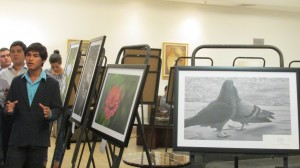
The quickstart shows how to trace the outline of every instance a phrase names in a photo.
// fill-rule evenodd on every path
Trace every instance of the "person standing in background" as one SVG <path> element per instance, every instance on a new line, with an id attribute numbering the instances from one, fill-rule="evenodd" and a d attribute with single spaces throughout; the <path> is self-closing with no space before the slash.
<path id="1" fill-rule="evenodd" d="M 59 50 L 54 50 L 53 54 L 50 55 L 49 60 L 51 67 L 50 69 L 46 69 L 45 71 L 47 74 L 55 79 L 60 83 L 62 80 L 64 69 L 62 67 L 62 58 L 60 54 Z"/>
<path id="2" fill-rule="evenodd" d="M 27 71 L 27 67 L 25 67 L 25 55 L 24 53 L 26 49 L 26 45 L 21 41 L 16 41 L 12 43 L 10 47 L 10 54 L 13 65 L 1 71 L 0 72 L 0 79 L 6 80 L 10 86 L 12 79 L 18 75 L 23 74 Z M 0 103 L 3 107 L 4 102 L 5 102 L 9 87 L 4 90 L 0 90 Z"/>
<path id="3" fill-rule="evenodd" d="M 27 67 L 25 67 L 25 55 L 26 45 L 21 41 L 16 41 L 11 44 L 10 49 L 10 55 L 13 65 L 7 68 L 0 71 L 0 79 L 4 80 L 8 83 L 8 87 L 9 87 L 14 77 L 18 75 L 23 74 L 27 71 Z M 2 111 L 1 113 L 1 132 L 2 144 L 3 152 L 3 163 L 4 161 L 5 163 L 8 146 L 11 129 L 12 124 L 12 120 L 11 119 L 6 117 Z M 5 103 L 9 88 L 3 88 L 5 89 L 0 89 L 0 106 L 4 107 L 4 103 Z"/>
<path id="4" fill-rule="evenodd" d="M 54 50 L 54 53 L 50 55 L 49 60 L 51 67 L 50 69 L 46 69 L 45 72 L 51 77 L 55 79 L 61 84 L 62 79 L 64 70 L 61 65 L 62 65 L 62 58 L 60 54 L 59 50 Z M 54 155 L 54 164 L 53 168 L 58 168 L 60 163 L 63 151 L 63 145 L 64 141 L 63 138 L 63 134 L 58 134 L 58 133 L 60 129 L 62 116 L 60 116 L 57 121 L 56 124 L 52 124 L 57 126 L 53 128 L 53 129 L 56 134 L 57 140 L 56 147 L 57 149 Z M 47 160 L 45 163 L 45 167 L 47 162 Z M 59 137 L 57 136 L 60 135 Z"/>
<path id="5" fill-rule="evenodd" d="M 0 51 L 0 71 L 11 66 L 11 61 L 10 52 L 8 48 L 1 48 Z M 0 130 L 1 130 L 0 133 L 0 168 L 4 167 L 4 162 L 5 160 L 3 152 L 2 139 L 2 127 L 0 123 Z M 1 124 L 2 122 L 2 118 L 1 116 L 2 112 L 2 108 L 3 108 L 0 104 L 0 122 Z M 0 88 L 2 89 L 3 86 Z M 0 84 L 2 85 L 4 84 Z"/>
<path id="6" fill-rule="evenodd" d="M 168 117 L 170 112 L 170 106 L 167 102 L 167 96 L 168 86 L 165 86 L 164 90 L 164 94 L 165 95 L 161 96 L 159 106 L 159 113 L 160 111 L 159 115 L 163 117 Z"/>
<path id="7" fill-rule="evenodd" d="M 50 123 L 57 119 L 60 115 L 62 107 L 62 102 L 60 98 L 60 94 L 59 83 L 54 79 L 48 76 L 42 68 L 48 56 L 46 47 L 39 43 L 31 43 L 25 51 L 26 64 L 29 70 L 25 74 L 15 77 L 12 82 L 10 87 L 5 106 L 5 114 L 14 120 L 11 133 L 5 166 L 7 168 L 44 168 L 44 164 L 48 148 L 50 145 L 50 136 L 49 132 L 50 128 Z"/>
<path id="8" fill-rule="evenodd" d="M 12 63 L 10 55 L 10 50 L 7 48 L 1 48 L 0 51 L 0 72 L 2 69 L 9 68 L 7 67 L 11 66 Z"/>

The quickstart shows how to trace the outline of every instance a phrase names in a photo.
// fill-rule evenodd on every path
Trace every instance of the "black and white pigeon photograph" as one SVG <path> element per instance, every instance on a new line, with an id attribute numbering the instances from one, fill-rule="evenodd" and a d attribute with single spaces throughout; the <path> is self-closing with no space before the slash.
<path id="1" fill-rule="evenodd" d="M 185 77 L 184 127 L 184 139 L 197 140 L 226 140 L 249 141 L 262 141 L 264 135 L 291 135 L 291 121 L 289 78 L 243 77 Z"/>

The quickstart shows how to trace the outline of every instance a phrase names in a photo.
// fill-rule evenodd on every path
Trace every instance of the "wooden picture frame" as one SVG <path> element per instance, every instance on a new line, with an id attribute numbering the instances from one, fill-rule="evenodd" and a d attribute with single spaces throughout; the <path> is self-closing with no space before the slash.
<path id="1" fill-rule="evenodd" d="M 225 67 L 195 67 L 175 67 L 174 106 L 175 106 L 174 117 L 174 129 L 173 134 L 174 150 L 228 153 L 244 153 L 281 154 L 300 153 L 299 128 L 299 82 L 300 68 L 247 68 Z"/>
<path id="2" fill-rule="evenodd" d="M 162 79 L 168 80 L 170 72 L 170 68 L 174 66 L 176 61 L 179 57 L 183 57 L 188 56 L 188 44 L 186 43 L 175 43 L 165 42 L 163 43 L 162 62 Z M 179 66 L 186 66 L 187 64 L 187 60 L 183 59 L 184 60 L 179 60 L 181 61 L 176 64 Z"/>

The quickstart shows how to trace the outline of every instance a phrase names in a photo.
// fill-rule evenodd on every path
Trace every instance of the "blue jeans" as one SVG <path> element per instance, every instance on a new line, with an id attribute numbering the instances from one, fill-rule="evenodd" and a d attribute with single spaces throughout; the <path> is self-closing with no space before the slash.
<path id="1" fill-rule="evenodd" d="M 57 135 L 56 139 L 57 137 L 56 144 L 56 150 L 54 154 L 54 160 L 56 161 L 60 161 L 62 156 L 63 150 L 64 138 L 63 140 L 64 135 L 63 133 L 59 134 L 59 131 L 61 126 L 62 116 L 60 116 L 57 121 Z"/>
<path id="2" fill-rule="evenodd" d="M 0 104 L 0 168 L 3 168 L 4 166 L 4 160 L 5 162 L 3 149 L 2 136 L 2 107 Z"/>

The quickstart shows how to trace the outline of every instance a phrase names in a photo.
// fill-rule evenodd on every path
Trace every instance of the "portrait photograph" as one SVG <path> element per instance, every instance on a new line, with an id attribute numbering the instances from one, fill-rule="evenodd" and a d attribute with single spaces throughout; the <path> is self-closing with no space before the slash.
<path id="1" fill-rule="evenodd" d="M 170 72 L 170 68 L 174 66 L 176 62 L 176 60 L 180 57 L 184 57 L 188 56 L 188 44 L 186 43 L 174 43 L 164 42 L 163 45 L 163 56 L 162 65 L 162 78 L 167 80 L 169 77 Z M 181 59 L 176 65 L 183 66 L 187 65 L 187 60 L 185 59 Z"/>
<path id="2" fill-rule="evenodd" d="M 224 70 L 220 71 L 216 70 L 212 71 L 207 70 L 193 71 L 176 71 L 178 79 L 176 79 L 176 104 L 177 141 L 177 146 L 199 148 L 255 149 L 278 149 L 295 150 L 299 149 L 299 126 L 297 84 L 297 73 L 293 72 L 282 72 L 277 69 L 273 71 L 264 71 L 260 68 L 261 71 Z"/>
<path id="3" fill-rule="evenodd" d="M 144 75 L 147 66 L 145 65 L 137 66 L 139 65 L 114 65 L 114 67 L 108 66 L 102 87 L 101 94 L 97 103 L 95 113 L 91 127 L 105 137 L 123 145 L 128 143 L 129 138 L 131 131 L 139 100 L 141 94 L 141 90 L 144 84 Z M 133 68 L 138 67 L 140 68 Z"/>

